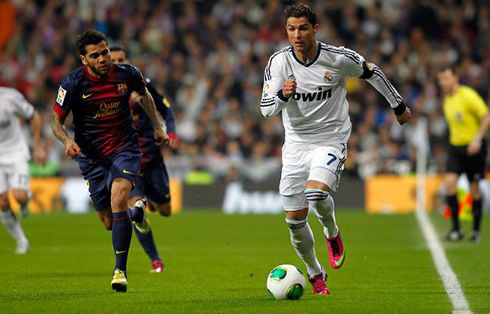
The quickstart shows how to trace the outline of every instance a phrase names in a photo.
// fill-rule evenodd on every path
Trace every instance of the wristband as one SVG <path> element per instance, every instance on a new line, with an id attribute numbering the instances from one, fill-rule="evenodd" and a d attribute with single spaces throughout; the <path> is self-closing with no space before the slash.
<path id="1" fill-rule="evenodd" d="M 278 98 L 284 102 L 288 102 L 288 101 L 290 97 L 285 97 L 283 93 L 282 89 L 280 89 L 277 94 Z"/>
<path id="2" fill-rule="evenodd" d="M 170 132 L 166 135 L 170 136 L 168 137 L 175 140 L 175 141 L 179 141 L 179 137 L 176 133 Z"/>
<path id="3" fill-rule="evenodd" d="M 403 114 L 406 110 L 406 107 L 404 103 L 402 101 L 397 107 L 393 108 L 395 115 L 399 115 Z"/>

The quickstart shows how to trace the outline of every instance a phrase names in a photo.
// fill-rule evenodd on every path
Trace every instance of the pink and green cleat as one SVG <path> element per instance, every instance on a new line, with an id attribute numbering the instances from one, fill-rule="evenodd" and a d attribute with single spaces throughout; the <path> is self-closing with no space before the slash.
<path id="1" fill-rule="evenodd" d="M 312 284 L 313 294 L 319 295 L 323 295 L 330 294 L 330 292 L 326 286 L 326 282 L 327 276 L 324 270 L 322 268 L 322 272 L 314 276 L 309 278 L 309 282 Z"/>
<path id="2" fill-rule="evenodd" d="M 326 239 L 329 252 L 329 258 L 331 266 L 335 269 L 337 269 L 341 268 L 344 262 L 345 258 L 345 253 L 341 236 L 339 231 L 337 236 L 336 237 L 328 238 Z"/>

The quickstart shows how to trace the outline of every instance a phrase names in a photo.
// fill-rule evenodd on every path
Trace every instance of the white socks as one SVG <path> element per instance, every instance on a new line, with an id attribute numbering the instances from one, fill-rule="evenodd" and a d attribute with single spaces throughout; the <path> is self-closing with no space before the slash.
<path id="1" fill-rule="evenodd" d="M 25 235 L 19 222 L 15 216 L 15 214 L 10 210 L 6 211 L 8 212 L 0 212 L 0 217 L 8 231 L 15 240 L 19 243 L 19 242 L 23 243 L 27 243 L 28 241 Z"/>
<path id="2" fill-rule="evenodd" d="M 310 199 L 309 203 L 310 207 L 314 209 L 320 222 L 324 227 L 324 233 L 327 238 L 336 237 L 338 234 L 339 229 L 338 228 L 335 217 L 335 206 L 333 198 L 329 195 L 325 200 L 311 201 Z"/>
<path id="3" fill-rule="evenodd" d="M 286 218 L 287 225 L 290 231 L 290 240 L 298 255 L 302 259 L 306 266 L 309 277 L 319 274 L 323 270 L 317 259 L 314 247 L 314 238 L 313 233 L 306 219 L 300 220 Z"/>

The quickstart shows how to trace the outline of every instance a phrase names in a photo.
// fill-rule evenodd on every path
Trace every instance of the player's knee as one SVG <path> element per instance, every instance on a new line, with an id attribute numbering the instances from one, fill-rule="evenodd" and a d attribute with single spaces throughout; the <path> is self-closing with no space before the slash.
<path id="1" fill-rule="evenodd" d="M 477 199 L 481 198 L 481 195 L 478 184 L 477 182 L 471 182 L 470 185 L 470 193 L 473 199 Z"/>
<path id="2" fill-rule="evenodd" d="M 167 217 L 171 215 L 171 208 L 170 204 L 156 204 L 155 207 L 159 213 L 161 215 Z"/>
<path id="3" fill-rule="evenodd" d="M 125 179 L 121 178 L 117 178 L 112 182 L 111 193 L 111 206 L 113 210 L 118 211 L 126 210 L 128 206 L 128 202 L 132 186 L 131 182 L 130 182 Z"/>
<path id="4" fill-rule="evenodd" d="M 25 204 L 28 200 L 28 192 L 24 190 L 12 190 L 12 194 L 14 198 L 17 202 L 21 204 Z"/>
<path id="5" fill-rule="evenodd" d="M 122 209 L 127 208 L 128 204 L 128 193 L 125 193 L 127 192 L 120 190 L 122 191 L 114 191 L 111 196 L 111 205 L 113 209 Z"/>
<path id="6" fill-rule="evenodd" d="M 9 203 L 8 194 L 6 193 L 0 195 L 0 210 L 4 212 L 8 210 L 10 206 L 9 207 Z"/>
<path id="7" fill-rule="evenodd" d="M 327 199 L 329 195 L 329 192 L 319 189 L 306 189 L 304 193 L 306 198 L 309 202 L 317 203 L 318 202 L 323 201 Z"/>
<path id="8" fill-rule="evenodd" d="M 286 219 L 297 220 L 305 220 L 308 214 L 308 207 L 305 208 L 297 210 L 290 210 L 286 211 Z"/>

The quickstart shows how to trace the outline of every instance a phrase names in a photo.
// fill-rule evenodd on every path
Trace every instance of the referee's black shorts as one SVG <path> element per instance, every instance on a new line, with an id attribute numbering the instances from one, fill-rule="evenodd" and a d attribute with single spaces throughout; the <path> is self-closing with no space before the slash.
<path id="1" fill-rule="evenodd" d="M 456 173 L 459 175 L 465 172 L 470 182 L 474 181 L 478 181 L 483 178 L 485 174 L 486 153 L 486 147 L 487 145 L 485 141 L 482 141 L 481 149 L 477 154 L 473 155 L 468 155 L 467 150 L 467 146 L 457 146 L 449 145 L 448 152 L 447 168 L 446 171 L 448 173 Z"/>

